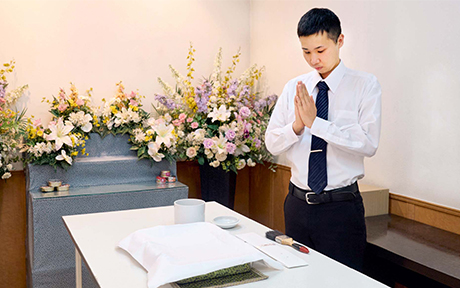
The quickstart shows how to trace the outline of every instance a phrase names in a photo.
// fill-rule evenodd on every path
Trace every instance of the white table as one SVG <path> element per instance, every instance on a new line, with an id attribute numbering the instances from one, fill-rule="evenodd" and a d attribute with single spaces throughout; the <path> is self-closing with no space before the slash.
<path id="1" fill-rule="evenodd" d="M 137 230 L 160 225 L 172 225 L 174 221 L 174 206 L 161 207 L 81 215 L 63 216 L 65 224 L 76 247 L 76 279 L 77 287 L 81 287 L 81 257 L 83 258 L 99 286 L 103 288 L 130 287 L 147 287 L 147 272 L 126 252 L 117 246 L 120 240 Z M 258 287 L 293 287 L 344 288 L 348 287 L 361 288 L 388 287 L 311 249 L 309 254 L 304 254 L 296 251 L 290 247 L 282 246 L 289 251 L 305 259 L 309 264 L 308 266 L 278 271 L 261 266 L 257 269 L 267 275 L 270 279 L 242 285 L 237 287 L 253 288 Z M 239 218 L 240 222 L 236 227 L 228 230 L 233 234 L 254 232 L 262 236 L 270 229 L 215 202 L 207 202 L 205 221 L 211 222 L 215 217 L 225 215 Z M 165 285 L 161 287 L 170 287 L 170 285 Z"/>

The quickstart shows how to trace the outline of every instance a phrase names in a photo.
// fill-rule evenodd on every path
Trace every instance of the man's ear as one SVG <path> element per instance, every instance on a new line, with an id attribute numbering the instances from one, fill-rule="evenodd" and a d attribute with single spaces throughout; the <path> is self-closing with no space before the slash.
<path id="1" fill-rule="evenodd" d="M 339 46 L 337 47 L 341 48 L 343 46 L 344 42 L 344 35 L 342 34 L 340 34 L 338 38 L 337 42 Z"/>

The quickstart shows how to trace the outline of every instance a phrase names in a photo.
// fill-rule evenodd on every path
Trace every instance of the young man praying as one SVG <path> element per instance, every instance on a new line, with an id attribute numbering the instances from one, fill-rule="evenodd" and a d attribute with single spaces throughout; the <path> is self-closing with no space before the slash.
<path id="1" fill-rule="evenodd" d="M 290 162 L 291 172 L 289 191 L 284 204 L 286 234 L 298 241 L 354 269 L 361 270 L 366 242 L 366 232 L 363 202 L 356 181 L 364 177 L 364 157 L 370 157 L 375 154 L 379 143 L 381 112 L 381 86 L 374 75 L 347 68 L 339 56 L 340 49 L 344 44 L 344 39 L 339 18 L 329 9 L 314 8 L 307 12 L 299 21 L 297 31 L 303 55 L 308 64 L 314 71 L 294 78 L 286 84 L 273 112 L 266 134 L 266 145 L 269 151 L 276 156 L 284 152 Z"/>

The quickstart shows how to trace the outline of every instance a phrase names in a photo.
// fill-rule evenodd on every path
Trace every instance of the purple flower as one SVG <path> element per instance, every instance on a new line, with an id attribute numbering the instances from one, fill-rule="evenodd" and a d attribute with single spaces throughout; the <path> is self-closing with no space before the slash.
<path id="1" fill-rule="evenodd" d="M 255 147 L 258 148 L 261 146 L 261 140 L 257 138 L 255 140 L 254 138 Z"/>
<path id="2" fill-rule="evenodd" d="M 165 95 L 161 95 L 157 94 L 155 96 L 155 100 L 157 100 L 157 101 L 168 109 L 173 110 L 173 109 L 177 108 L 177 106 L 175 102 L 171 99 L 168 99 Z"/>
<path id="3" fill-rule="evenodd" d="M 227 143 L 226 145 L 226 149 L 229 154 L 234 154 L 234 153 L 236 150 L 236 145 L 232 143 Z"/>
<path id="4" fill-rule="evenodd" d="M 210 149 L 213 146 L 214 142 L 213 140 L 209 138 L 205 138 L 203 142 L 203 144 L 206 149 Z"/>
<path id="5" fill-rule="evenodd" d="M 239 111 L 240 116 L 244 119 L 250 116 L 251 112 L 249 108 L 245 106 L 244 106 L 240 108 Z"/>
<path id="6" fill-rule="evenodd" d="M 227 88 L 227 92 L 228 96 L 236 96 L 236 90 L 238 87 L 238 80 L 236 79 L 234 79 L 231 83 L 229 87 Z"/>
<path id="7" fill-rule="evenodd" d="M 225 136 L 227 140 L 231 141 L 235 138 L 236 134 L 234 131 L 235 130 L 230 129 L 225 132 Z"/>
<path id="8" fill-rule="evenodd" d="M 197 112 L 200 113 L 207 113 L 208 111 L 208 106 L 209 96 L 211 96 L 212 92 L 212 87 L 211 83 L 207 80 L 205 80 L 201 86 L 202 87 L 196 87 L 195 90 L 195 102 L 197 106 L 198 110 Z"/>
<path id="9" fill-rule="evenodd" d="M 5 94 L 6 94 L 5 89 L 7 85 L 7 83 L 2 81 L 0 81 L 0 98 L 4 98 Z"/>

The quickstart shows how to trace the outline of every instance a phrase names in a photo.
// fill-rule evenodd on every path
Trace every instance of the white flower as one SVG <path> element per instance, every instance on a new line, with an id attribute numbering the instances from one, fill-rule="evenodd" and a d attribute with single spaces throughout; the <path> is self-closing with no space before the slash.
<path id="1" fill-rule="evenodd" d="M 227 153 L 227 148 L 226 150 L 227 144 L 227 140 L 221 133 L 219 138 L 215 137 L 213 137 L 213 139 L 215 143 L 215 148 L 217 148 L 217 153 Z"/>
<path id="2" fill-rule="evenodd" d="M 194 158 L 197 154 L 197 152 L 195 148 L 193 147 L 189 147 L 186 151 L 186 153 L 187 157 L 192 158 Z"/>
<path id="3" fill-rule="evenodd" d="M 204 138 L 205 138 L 206 132 L 205 130 L 200 128 L 200 129 L 195 130 L 193 133 L 194 140 L 200 143 L 203 142 Z"/>
<path id="4" fill-rule="evenodd" d="M 155 124 L 155 120 L 156 122 L 155 118 L 151 117 L 149 118 L 148 119 L 144 121 L 144 127 L 153 127 Z"/>
<path id="5" fill-rule="evenodd" d="M 226 109 L 225 105 L 221 105 L 217 110 L 215 106 L 212 112 L 208 114 L 208 118 L 212 118 L 212 122 L 218 120 L 222 122 L 224 122 L 230 117 L 231 113 Z"/>
<path id="6" fill-rule="evenodd" d="M 102 111 L 102 115 L 105 117 L 110 117 L 112 112 L 112 110 L 110 106 L 111 105 L 106 104 L 103 109 Z"/>
<path id="7" fill-rule="evenodd" d="M 134 111 L 130 108 L 129 108 L 127 112 L 129 116 L 129 120 L 135 122 L 135 123 L 139 123 L 141 119 L 138 113 Z"/>
<path id="8" fill-rule="evenodd" d="M 247 164 L 249 167 L 253 167 L 256 166 L 256 162 L 254 162 L 251 158 L 247 160 Z"/>
<path id="9" fill-rule="evenodd" d="M 143 142 L 145 138 L 146 134 L 141 130 L 143 129 L 137 128 L 133 130 L 133 134 L 136 142 Z M 151 131 L 150 129 L 149 131 Z"/>
<path id="10" fill-rule="evenodd" d="M 82 111 L 76 112 L 78 113 L 72 112 L 69 116 L 69 120 L 73 125 L 77 126 L 81 126 L 81 128 L 84 132 L 88 132 L 91 131 L 92 127 L 92 123 L 91 122 L 92 118 L 90 114 L 86 114 Z"/>
<path id="11" fill-rule="evenodd" d="M 205 150 L 205 154 L 209 160 L 210 159 L 213 157 L 214 157 L 214 152 L 213 154 L 211 150 L 206 148 Z"/>
<path id="12" fill-rule="evenodd" d="M 66 124 L 63 123 L 62 118 L 59 118 L 58 122 L 55 124 L 50 125 L 49 128 L 51 130 L 51 134 L 47 135 L 46 140 L 50 141 L 54 140 L 56 145 L 56 151 L 60 149 L 61 148 L 63 144 L 65 144 L 72 147 L 72 143 L 71 139 L 68 134 L 70 133 L 70 131 L 75 127 L 68 121 L 66 121 Z"/>
<path id="13" fill-rule="evenodd" d="M 209 164 L 209 165 L 215 168 L 217 168 L 220 164 L 221 163 L 217 160 L 214 161 Z"/>
<path id="14" fill-rule="evenodd" d="M 11 171 L 13 168 L 12 164 L 8 164 L 6 167 L 7 170 Z"/>
<path id="15" fill-rule="evenodd" d="M 71 157 L 67 155 L 65 150 L 61 150 L 61 155 L 56 156 L 56 160 L 60 161 L 65 160 L 68 164 L 72 165 L 72 159 Z"/>
<path id="16" fill-rule="evenodd" d="M 238 147 L 237 148 L 234 154 L 235 156 L 244 155 L 244 153 L 250 152 L 250 148 L 246 145 L 244 144 Z"/>
<path id="17" fill-rule="evenodd" d="M 170 113 L 168 113 L 164 115 L 164 119 L 165 119 L 167 123 L 168 121 L 168 123 L 172 121 L 172 117 L 168 114 Z"/>
<path id="18" fill-rule="evenodd" d="M 2 175 L 2 179 L 7 179 L 11 177 L 11 173 L 7 172 Z"/>
<path id="19" fill-rule="evenodd" d="M 209 102 L 214 103 L 217 101 L 217 97 L 213 95 L 209 98 Z"/>
<path id="20" fill-rule="evenodd" d="M 155 142 L 150 142 L 148 145 L 148 154 L 157 162 L 159 162 L 165 157 L 164 154 L 160 153 L 158 153 L 159 148 L 160 150 L 160 145 Z"/>
<path id="21" fill-rule="evenodd" d="M 246 164 L 245 160 L 243 159 L 239 160 L 239 161 L 237 165 L 237 169 L 240 170 L 244 168 Z"/>
<path id="22" fill-rule="evenodd" d="M 227 154 L 225 153 L 220 153 L 216 154 L 216 159 L 221 162 L 225 161 L 227 157 Z"/>
<path id="23" fill-rule="evenodd" d="M 162 123 L 152 128 L 157 133 L 156 142 L 159 146 L 163 143 L 169 148 L 171 145 L 171 140 L 174 139 L 174 135 L 172 133 L 174 129 L 174 125 L 166 125 Z"/>

